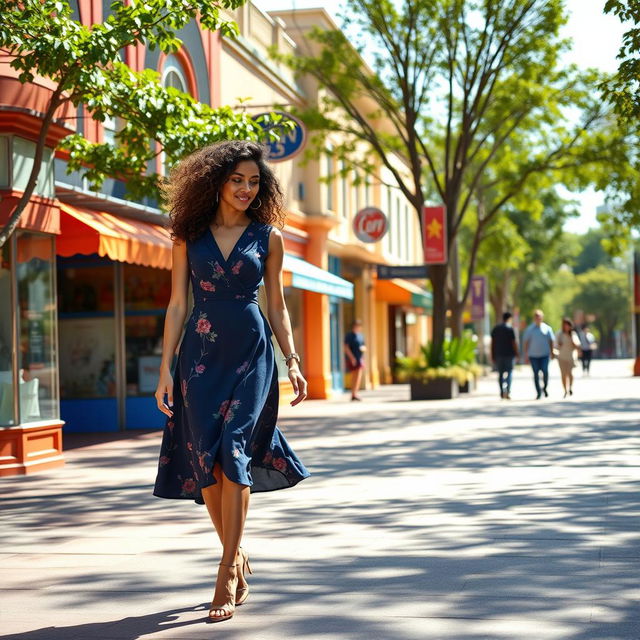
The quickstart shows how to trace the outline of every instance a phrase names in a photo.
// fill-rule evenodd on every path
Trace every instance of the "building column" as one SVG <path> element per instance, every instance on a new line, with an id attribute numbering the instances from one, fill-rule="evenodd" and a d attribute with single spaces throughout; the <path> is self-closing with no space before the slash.
<path id="1" fill-rule="evenodd" d="M 326 399 L 332 395 L 331 369 L 330 362 L 330 340 L 329 299 L 327 295 L 304 290 L 303 304 L 305 359 L 303 370 L 308 383 L 308 397 L 312 399 Z M 329 229 L 335 224 L 333 220 L 318 216 L 317 218 L 310 216 L 307 223 L 308 239 L 305 258 L 308 262 L 326 270 L 328 266 L 328 259 L 327 242 Z"/>

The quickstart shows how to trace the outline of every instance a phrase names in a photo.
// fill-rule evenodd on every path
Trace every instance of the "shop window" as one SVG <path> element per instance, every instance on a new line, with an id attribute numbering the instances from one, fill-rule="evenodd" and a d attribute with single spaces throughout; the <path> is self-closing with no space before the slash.
<path id="1" fill-rule="evenodd" d="M 31 172 L 35 155 L 36 143 L 28 140 L 17 137 L 13 137 L 12 161 L 13 173 L 11 186 L 15 189 L 23 191 L 27 185 Z M 45 147 L 39 175 L 34 193 L 37 195 L 49 198 L 54 197 L 54 167 L 52 150 Z"/>
<path id="2" fill-rule="evenodd" d="M 284 287 L 284 295 L 288 312 L 290 317 L 292 328 L 294 344 L 297 352 L 300 355 L 302 362 L 301 368 L 304 373 L 304 342 L 303 319 L 303 290 L 291 287 Z M 271 336 L 276 356 L 276 365 L 279 379 L 284 380 L 288 379 L 288 368 L 282 359 L 283 355 L 276 340 L 275 336 Z M 261 286 L 258 293 L 258 303 L 263 313 L 267 318 L 267 298 L 265 288 Z"/>
<path id="3" fill-rule="evenodd" d="M 57 325 L 56 302 L 54 292 L 54 254 L 53 237 L 29 233 L 21 233 L 17 239 L 17 276 L 19 319 L 19 390 L 20 422 L 24 423 L 46 419 L 58 419 L 59 413 L 56 379 L 57 357 L 56 347 Z"/>
<path id="4" fill-rule="evenodd" d="M 10 185 L 9 175 L 10 159 L 9 153 L 10 143 L 8 136 L 0 136 L 0 188 L 8 188 Z"/>
<path id="5" fill-rule="evenodd" d="M 114 266 L 111 261 L 94 256 L 83 256 L 79 258 L 58 259 L 59 328 L 60 346 L 60 391 L 62 399 L 110 398 L 116 396 L 116 377 L 115 356 L 116 350 L 114 304 Z"/>
<path id="6" fill-rule="evenodd" d="M 333 159 L 330 147 L 325 155 L 325 175 L 326 181 L 325 185 L 326 201 L 326 206 L 327 210 L 332 211 L 334 210 L 333 190 Z"/>
<path id="7" fill-rule="evenodd" d="M 13 327 L 11 307 L 11 271 L 9 253 L 9 244 L 7 243 L 0 250 L 0 300 L 4 300 L 4 304 L 0 305 L 0 426 L 11 426 L 17 422 L 14 415 L 13 370 Z"/>
<path id="8" fill-rule="evenodd" d="M 116 147 L 116 134 L 118 130 L 118 119 L 113 116 L 106 116 L 103 125 L 103 140 L 105 144 L 108 144 L 113 147 Z"/>
<path id="9" fill-rule="evenodd" d="M 343 217 L 348 218 L 350 214 L 350 201 L 348 187 L 348 176 L 346 172 L 346 164 L 344 160 L 340 162 L 341 184 L 342 213 Z"/>
<path id="10" fill-rule="evenodd" d="M 126 387 L 128 396 L 149 396 L 154 394 L 157 385 L 162 352 L 162 342 L 165 314 L 171 292 L 171 271 L 163 269 L 157 269 L 136 265 L 124 264 L 125 324 L 126 362 Z"/>
<path id="11" fill-rule="evenodd" d="M 355 198 L 355 213 L 361 210 L 361 190 L 360 177 L 358 172 L 354 169 L 353 176 L 353 186 Z"/>

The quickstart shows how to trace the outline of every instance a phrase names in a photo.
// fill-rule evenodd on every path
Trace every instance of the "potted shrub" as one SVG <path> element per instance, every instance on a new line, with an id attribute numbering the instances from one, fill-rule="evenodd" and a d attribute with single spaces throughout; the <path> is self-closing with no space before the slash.
<path id="1" fill-rule="evenodd" d="M 460 385 L 467 383 L 473 376 L 470 370 L 460 363 L 447 362 L 447 359 L 451 360 L 453 354 L 457 353 L 459 347 L 455 344 L 453 350 L 448 343 L 439 356 L 433 352 L 432 345 L 428 344 L 420 347 L 420 354 L 416 357 L 406 357 L 397 359 L 397 370 L 399 380 L 410 383 L 411 395 L 411 400 L 436 399 L 450 399 L 458 396 Z"/>

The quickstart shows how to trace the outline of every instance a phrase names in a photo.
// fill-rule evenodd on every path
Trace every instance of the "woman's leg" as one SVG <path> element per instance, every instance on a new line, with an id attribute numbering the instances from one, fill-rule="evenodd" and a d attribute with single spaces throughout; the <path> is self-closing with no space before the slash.
<path id="1" fill-rule="evenodd" d="M 359 366 L 356 370 L 352 371 L 352 398 L 358 397 L 358 392 L 360 388 L 363 372 L 363 368 Z"/>
<path id="2" fill-rule="evenodd" d="M 222 471 L 220 465 L 216 463 L 213 470 L 213 475 L 217 483 L 202 490 L 203 497 L 210 517 L 221 543 L 223 543 L 223 527 L 221 506 L 222 488 Z"/>
<path id="3" fill-rule="evenodd" d="M 249 503 L 250 490 L 249 486 L 237 484 L 221 473 L 219 482 L 220 488 L 220 516 L 223 550 L 216 588 L 209 615 L 213 619 L 224 617 L 235 609 L 236 590 L 238 586 L 240 572 L 238 570 L 238 553 Z M 209 513 L 219 514 L 214 504 Z M 204 502 L 207 503 L 207 495 Z"/>

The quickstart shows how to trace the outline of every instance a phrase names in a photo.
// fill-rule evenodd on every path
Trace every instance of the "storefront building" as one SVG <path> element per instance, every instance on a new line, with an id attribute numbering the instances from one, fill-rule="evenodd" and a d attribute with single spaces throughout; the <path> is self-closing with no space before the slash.
<path id="1" fill-rule="evenodd" d="M 151 203 L 126 201 L 122 182 L 106 180 L 101 193 L 91 192 L 78 174 L 67 175 L 64 154 L 53 151 L 59 139 L 74 131 L 71 122 L 92 142 L 111 142 L 121 122 L 96 123 L 80 108 L 77 113 L 60 113 L 52 129 L 38 190 L 21 220 L 20 227 L 1 250 L 0 293 L 8 303 L 0 307 L 0 476 L 24 473 L 63 464 L 61 431 L 67 432 L 110 431 L 160 428 L 164 422 L 153 397 L 158 375 L 165 308 L 170 296 L 171 245 L 167 217 Z M 356 239 L 351 229 L 353 216 L 364 203 L 385 207 L 388 194 L 380 183 L 355 186 L 357 179 L 321 183 L 333 158 L 303 163 L 293 156 L 273 165 L 286 196 L 284 285 L 296 346 L 302 357 L 310 398 L 329 398 L 349 384 L 344 374 L 343 337 L 354 317 L 362 318 L 369 347 L 367 387 L 391 380 L 392 354 L 423 338 L 425 306 L 421 297 L 411 297 L 411 283 L 395 283 L 392 293 L 376 280 L 376 263 L 418 263 L 416 240 L 419 236 L 404 203 L 397 204 L 397 215 L 384 242 L 367 246 Z M 174 86 L 212 105 L 227 104 L 259 113 L 276 104 L 301 105 L 318 97 L 296 80 L 288 69 L 269 60 L 267 49 L 273 44 L 295 51 L 296 43 L 280 14 L 267 15 L 249 3 L 233 12 L 241 33 L 234 41 L 201 31 L 194 22 L 178 34 L 185 44 L 179 53 L 166 56 L 140 48 L 126 50 L 124 59 L 133 69 L 156 68 L 166 86 Z M 0 61 L 0 223 L 5 221 L 25 186 L 49 86 L 44 82 L 21 86 L 5 59 Z M 81 3 L 76 12 L 85 22 L 103 20 L 103 2 L 93 0 Z M 280 359 L 281 399 L 287 402 L 292 391 Z M 405 320 L 401 331 L 392 330 L 391 309 Z M 321 10 L 314 19 L 326 20 L 329 16 Z"/>

